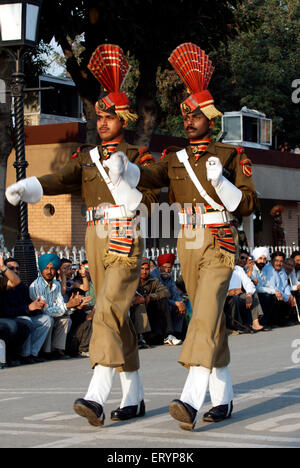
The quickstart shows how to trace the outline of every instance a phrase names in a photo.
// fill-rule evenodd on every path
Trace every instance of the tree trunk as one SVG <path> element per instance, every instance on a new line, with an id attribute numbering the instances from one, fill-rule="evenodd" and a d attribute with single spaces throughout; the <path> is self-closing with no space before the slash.
<path id="1" fill-rule="evenodd" d="M 71 47 L 66 38 L 60 43 L 66 59 L 66 67 L 68 72 L 75 84 L 78 93 L 83 103 L 84 113 L 87 122 L 86 129 L 86 143 L 95 144 L 97 143 L 96 116 L 94 105 L 98 97 L 100 85 L 85 71 L 81 69 L 79 63 L 74 55 Z"/>
<path id="2" fill-rule="evenodd" d="M 9 87 L 13 64 L 10 58 L 5 52 L 1 52 L 0 55 L 0 132 L 1 137 L 0 142 L 0 245 L 3 238 L 3 225 L 5 213 L 5 196 L 6 182 L 7 160 L 12 150 L 13 145 L 12 142 L 12 129 L 11 106 L 11 95 L 9 91 Z"/>
<path id="3" fill-rule="evenodd" d="M 148 63 L 144 64 L 140 61 L 140 77 L 139 84 L 136 91 L 137 107 L 139 118 L 137 123 L 135 144 L 139 146 L 149 146 L 152 135 L 157 125 L 158 109 L 156 98 L 156 67 L 152 67 L 150 68 Z"/>

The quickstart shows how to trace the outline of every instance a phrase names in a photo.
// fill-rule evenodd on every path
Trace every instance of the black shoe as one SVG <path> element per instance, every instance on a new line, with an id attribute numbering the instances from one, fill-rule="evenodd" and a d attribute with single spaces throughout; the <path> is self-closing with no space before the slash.
<path id="1" fill-rule="evenodd" d="M 176 420 L 180 421 L 180 427 L 184 430 L 193 431 L 194 427 L 195 427 L 197 414 L 197 410 L 190 405 L 178 399 L 176 399 L 171 402 L 169 409 L 170 415 Z"/>
<path id="2" fill-rule="evenodd" d="M 131 419 L 137 417 L 143 417 L 145 414 L 145 404 L 143 399 L 140 404 L 139 412 L 138 409 L 138 405 L 123 407 L 125 408 L 120 408 L 120 407 L 115 410 L 111 412 L 111 419 L 114 421 L 122 421 Z"/>
<path id="3" fill-rule="evenodd" d="M 203 419 L 203 421 L 208 422 L 220 422 L 231 417 L 232 412 L 233 408 L 233 404 L 232 402 L 228 405 L 222 405 L 211 408 L 208 412 L 204 414 Z"/>
<path id="4" fill-rule="evenodd" d="M 35 362 L 32 358 L 31 356 L 25 356 L 27 357 L 21 356 L 20 355 L 19 360 L 22 365 L 25 365 L 34 364 Z"/>
<path id="5" fill-rule="evenodd" d="M 89 423 L 94 426 L 103 426 L 104 424 L 105 417 L 102 406 L 94 401 L 86 400 L 81 398 L 76 400 L 73 407 L 75 412 L 79 415 L 87 418 Z"/>
<path id="6" fill-rule="evenodd" d="M 35 363 L 42 363 L 46 362 L 46 359 L 43 358 L 38 356 L 31 355 L 30 357 L 34 362 Z"/>

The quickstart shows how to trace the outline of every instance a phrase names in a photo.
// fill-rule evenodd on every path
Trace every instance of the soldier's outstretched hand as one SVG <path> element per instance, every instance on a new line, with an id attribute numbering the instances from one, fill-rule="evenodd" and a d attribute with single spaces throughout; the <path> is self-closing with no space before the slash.
<path id="1" fill-rule="evenodd" d="M 210 157 L 206 163 L 207 175 L 207 180 L 211 182 L 214 187 L 216 187 L 219 183 L 222 176 L 223 168 L 223 167 L 219 158 L 215 157 Z"/>
<path id="2" fill-rule="evenodd" d="M 109 168 L 109 176 L 111 180 L 111 181 L 114 185 L 118 185 L 119 180 L 125 169 L 125 158 L 127 159 L 126 155 L 123 155 L 125 154 L 121 152 L 117 152 L 112 154 L 108 160 L 104 161 L 103 166 Z"/>

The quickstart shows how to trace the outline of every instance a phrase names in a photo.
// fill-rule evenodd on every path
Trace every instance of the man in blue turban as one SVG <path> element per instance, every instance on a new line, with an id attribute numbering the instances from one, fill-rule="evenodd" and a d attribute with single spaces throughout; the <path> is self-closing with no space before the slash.
<path id="1" fill-rule="evenodd" d="M 43 311 L 50 316 L 52 325 L 44 344 L 43 350 L 47 357 L 54 357 L 61 358 L 66 357 L 64 353 L 66 342 L 67 334 L 71 324 L 71 320 L 69 316 L 72 312 L 70 309 L 79 305 L 81 300 L 78 295 L 70 299 L 68 303 L 65 303 L 62 295 L 60 282 L 55 279 L 56 273 L 60 267 L 61 261 L 57 254 L 50 253 L 39 256 L 38 264 L 41 274 L 30 286 L 30 295 L 33 301 L 39 297 L 46 302 L 46 306 Z"/>
<path id="2" fill-rule="evenodd" d="M 53 253 L 49 253 L 47 254 L 41 255 L 38 260 L 38 265 L 41 273 L 51 262 L 56 271 L 60 268 L 61 261 L 59 257 L 55 254 Z"/>

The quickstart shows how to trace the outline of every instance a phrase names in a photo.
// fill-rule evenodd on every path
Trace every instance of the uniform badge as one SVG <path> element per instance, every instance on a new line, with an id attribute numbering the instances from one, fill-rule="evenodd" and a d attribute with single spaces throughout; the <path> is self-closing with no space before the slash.
<path id="1" fill-rule="evenodd" d="M 252 163 L 250 159 L 247 158 L 242 160 L 241 159 L 240 163 L 242 166 L 243 173 L 248 177 L 250 177 L 252 174 Z"/>
<path id="2" fill-rule="evenodd" d="M 191 112 L 191 108 L 185 103 L 182 104 L 182 109 L 184 113 L 189 114 Z"/>
<path id="3" fill-rule="evenodd" d="M 101 111 L 105 111 L 106 109 L 106 105 L 103 100 L 100 100 L 98 103 L 99 108 Z"/>
<path id="4" fill-rule="evenodd" d="M 226 237 L 226 233 L 224 229 L 225 228 L 222 228 L 218 229 L 218 234 L 219 238 L 223 239 L 224 238 Z"/>

